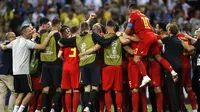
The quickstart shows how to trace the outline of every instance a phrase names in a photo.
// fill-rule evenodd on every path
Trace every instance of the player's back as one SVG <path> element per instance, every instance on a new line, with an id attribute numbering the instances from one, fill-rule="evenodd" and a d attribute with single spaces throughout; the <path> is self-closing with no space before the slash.
<path id="1" fill-rule="evenodd" d="M 137 11 L 132 12 L 130 15 L 129 20 L 130 18 L 129 22 L 131 22 L 134 26 L 133 25 L 135 33 L 140 37 L 146 32 L 152 32 L 153 34 L 149 20 L 144 14 L 137 10 Z"/>
<path id="2" fill-rule="evenodd" d="M 61 48 L 63 52 L 64 64 L 69 64 L 74 65 L 79 64 L 79 60 L 78 51 L 74 46 L 74 48 L 70 48 L 69 47 L 65 48 Z"/>

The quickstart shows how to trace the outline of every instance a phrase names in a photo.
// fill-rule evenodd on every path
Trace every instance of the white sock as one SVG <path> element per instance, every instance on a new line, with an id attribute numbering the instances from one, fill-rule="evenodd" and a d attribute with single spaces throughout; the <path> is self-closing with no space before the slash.
<path id="1" fill-rule="evenodd" d="M 35 112 L 42 112 L 39 110 L 35 110 Z"/>
<path id="2" fill-rule="evenodd" d="M 23 112 L 23 111 L 25 108 L 25 106 L 21 105 L 18 111 L 16 112 Z"/>
<path id="3" fill-rule="evenodd" d="M 15 105 L 14 108 L 13 112 L 18 112 L 19 106 Z"/>
<path id="4" fill-rule="evenodd" d="M 193 111 L 193 112 L 197 112 L 197 109 L 196 109 L 194 110 Z"/>

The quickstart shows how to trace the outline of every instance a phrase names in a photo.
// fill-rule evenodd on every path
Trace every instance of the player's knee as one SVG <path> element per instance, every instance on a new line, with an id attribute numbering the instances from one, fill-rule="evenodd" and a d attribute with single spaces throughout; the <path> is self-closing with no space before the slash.
<path id="1" fill-rule="evenodd" d="M 154 87 L 154 91 L 155 93 L 159 93 L 162 92 L 161 88 L 159 87 Z"/>
<path id="2" fill-rule="evenodd" d="M 42 91 L 42 93 L 44 93 L 48 94 L 49 93 L 49 89 L 51 88 L 48 87 L 44 87 Z"/>
<path id="3" fill-rule="evenodd" d="M 186 87 L 186 90 L 187 92 L 192 90 L 192 87 Z"/>
<path id="4" fill-rule="evenodd" d="M 91 86 L 89 85 L 85 86 L 84 87 L 84 91 L 86 92 L 90 92 L 91 90 Z"/>
<path id="5" fill-rule="evenodd" d="M 56 92 L 62 92 L 62 90 L 59 86 L 57 89 L 56 87 Z"/>
<path id="6" fill-rule="evenodd" d="M 120 91 L 116 91 L 115 89 L 115 94 L 120 93 L 122 92 Z"/>
<path id="7" fill-rule="evenodd" d="M 98 86 L 92 86 L 92 90 L 94 90 L 98 91 Z"/>
<path id="8" fill-rule="evenodd" d="M 66 93 L 71 93 L 72 91 L 73 90 L 70 89 L 66 90 Z"/>
<path id="9" fill-rule="evenodd" d="M 134 88 L 133 90 L 132 88 L 132 92 L 138 92 L 140 90 L 138 88 Z"/>
<path id="10" fill-rule="evenodd" d="M 136 64 L 140 59 L 140 56 L 134 56 L 133 60 Z"/>
<path id="11" fill-rule="evenodd" d="M 73 92 L 79 92 L 79 89 L 73 89 Z"/>
<path id="12" fill-rule="evenodd" d="M 156 60 L 159 61 L 161 60 L 159 59 L 163 58 L 159 55 L 155 55 Z"/>

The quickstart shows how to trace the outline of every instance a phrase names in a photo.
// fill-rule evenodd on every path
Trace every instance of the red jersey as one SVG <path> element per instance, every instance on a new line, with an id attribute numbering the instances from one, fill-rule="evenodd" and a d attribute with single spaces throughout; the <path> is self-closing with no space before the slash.
<path id="1" fill-rule="evenodd" d="M 151 26 L 148 18 L 138 10 L 133 12 L 129 15 L 129 18 L 128 23 L 133 25 L 133 29 L 135 32 L 137 36 L 138 34 L 139 38 L 143 38 L 142 34 L 145 32 L 152 32 Z"/>
<path id="2" fill-rule="evenodd" d="M 189 45 L 191 45 L 191 41 L 190 43 L 189 39 L 187 39 L 183 33 L 178 33 L 176 36 L 180 39 L 182 40 Z M 185 50 L 183 51 L 183 55 L 189 55 L 189 52 Z"/>
<path id="3" fill-rule="evenodd" d="M 69 64 L 74 65 L 79 64 L 79 60 L 78 51 L 75 47 L 73 48 L 60 48 L 61 51 L 63 51 L 64 64 Z"/>

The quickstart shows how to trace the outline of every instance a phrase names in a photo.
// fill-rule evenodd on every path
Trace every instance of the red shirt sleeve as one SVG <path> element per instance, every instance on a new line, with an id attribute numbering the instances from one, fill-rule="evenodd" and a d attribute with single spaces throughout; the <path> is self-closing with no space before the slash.
<path id="1" fill-rule="evenodd" d="M 61 46 L 59 50 L 62 51 L 64 50 Z"/>

